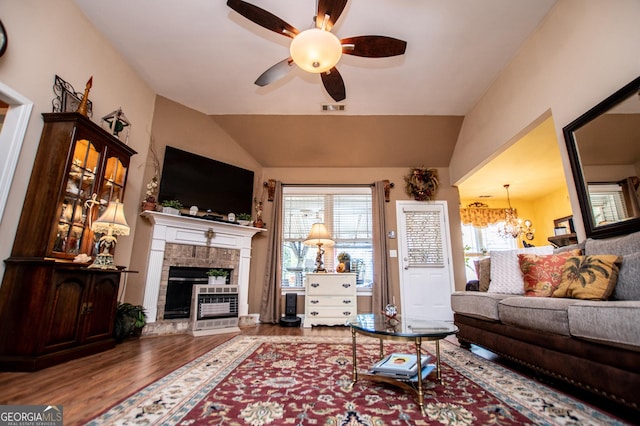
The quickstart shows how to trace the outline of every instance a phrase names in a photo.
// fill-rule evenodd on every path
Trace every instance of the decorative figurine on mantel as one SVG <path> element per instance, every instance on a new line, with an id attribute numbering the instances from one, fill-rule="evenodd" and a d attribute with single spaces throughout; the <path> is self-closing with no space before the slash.
<path id="1" fill-rule="evenodd" d="M 263 206 L 263 202 L 260 200 L 259 202 L 257 198 L 254 198 L 255 209 L 256 213 L 256 218 L 253 224 L 254 227 L 258 228 L 262 228 L 264 227 L 264 223 L 262 219 Z"/>
<path id="2" fill-rule="evenodd" d="M 85 116 L 88 116 L 88 108 L 87 108 L 89 92 L 92 86 L 92 75 L 88 81 L 87 81 L 84 92 L 83 96 L 78 107 L 77 112 Z"/>

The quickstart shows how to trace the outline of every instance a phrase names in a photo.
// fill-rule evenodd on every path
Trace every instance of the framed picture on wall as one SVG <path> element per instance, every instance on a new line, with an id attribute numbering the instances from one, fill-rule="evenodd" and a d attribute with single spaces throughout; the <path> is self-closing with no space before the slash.
<path id="1" fill-rule="evenodd" d="M 568 216 L 560 218 L 554 220 L 554 235 L 563 235 L 571 233 L 575 233 L 575 230 L 572 216 Z"/>

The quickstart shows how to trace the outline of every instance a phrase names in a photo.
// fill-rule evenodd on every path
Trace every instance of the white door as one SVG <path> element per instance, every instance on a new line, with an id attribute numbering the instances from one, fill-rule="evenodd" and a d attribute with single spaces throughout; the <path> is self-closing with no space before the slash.
<path id="1" fill-rule="evenodd" d="M 431 201 L 427 202 L 411 201 L 396 201 L 397 216 L 401 301 L 400 311 L 403 316 L 419 319 L 449 321 L 453 320 L 450 299 L 454 287 L 447 205 L 446 201 Z"/>

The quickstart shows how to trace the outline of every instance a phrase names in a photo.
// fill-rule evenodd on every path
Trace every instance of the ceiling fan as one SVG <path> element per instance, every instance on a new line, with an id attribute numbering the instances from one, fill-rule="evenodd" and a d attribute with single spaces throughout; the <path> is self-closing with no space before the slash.
<path id="1" fill-rule="evenodd" d="M 301 31 L 269 12 L 254 5 L 241 0 L 228 0 L 227 5 L 241 15 L 262 27 L 292 39 L 290 47 L 291 56 L 277 63 L 265 71 L 254 83 L 259 86 L 265 86 L 285 76 L 292 67 L 297 66 L 310 73 L 319 73 L 326 90 L 337 103 L 346 98 L 346 91 L 343 79 L 335 66 L 343 53 L 356 56 L 374 58 L 388 57 L 405 54 L 406 41 L 384 36 L 374 35 L 358 36 L 339 39 L 330 31 L 343 12 L 348 0 L 317 0 L 318 9 L 313 28 Z"/>

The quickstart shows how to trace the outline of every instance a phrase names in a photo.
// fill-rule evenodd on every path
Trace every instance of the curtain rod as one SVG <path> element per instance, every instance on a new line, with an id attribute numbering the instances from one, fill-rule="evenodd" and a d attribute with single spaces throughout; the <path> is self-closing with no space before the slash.
<path id="1" fill-rule="evenodd" d="M 300 183 L 296 184 L 290 184 L 282 183 L 282 186 L 299 187 L 371 187 L 375 186 L 375 183 L 365 184 L 347 184 L 343 183 L 335 184 L 304 184 Z M 263 187 L 267 188 L 268 196 L 268 201 L 273 201 L 273 199 L 275 188 L 276 179 L 271 179 L 263 182 Z M 389 195 L 390 189 L 396 185 L 388 180 L 382 180 L 385 184 L 384 190 L 385 194 L 385 201 L 388 202 L 390 201 Z"/>

